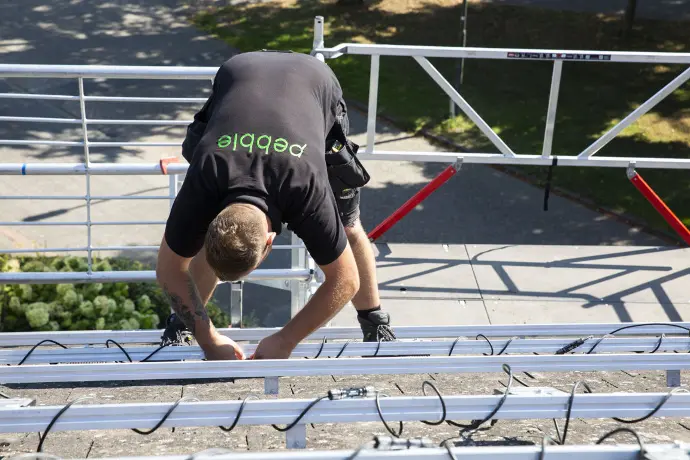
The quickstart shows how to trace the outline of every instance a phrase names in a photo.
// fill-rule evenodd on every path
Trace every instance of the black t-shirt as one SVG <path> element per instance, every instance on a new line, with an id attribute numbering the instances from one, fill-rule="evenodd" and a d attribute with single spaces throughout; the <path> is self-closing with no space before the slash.
<path id="1" fill-rule="evenodd" d="M 338 105 L 342 99 L 342 91 L 337 79 L 327 65 L 311 56 L 295 53 L 273 52 L 251 52 L 233 56 L 218 69 L 213 86 L 213 92 L 189 129 L 200 136 L 196 145 L 186 146 L 191 152 L 187 157 L 190 163 L 187 174 L 171 210 L 165 232 L 166 242 L 174 252 L 183 257 L 192 257 L 200 251 L 209 224 L 225 206 L 233 202 L 247 202 L 256 206 L 268 215 L 274 232 L 280 233 L 283 222 L 303 240 L 307 249 L 317 264 L 324 265 L 335 261 L 345 248 L 347 239 L 338 213 L 334 195 L 330 188 L 325 161 L 326 137 L 336 120 Z"/>

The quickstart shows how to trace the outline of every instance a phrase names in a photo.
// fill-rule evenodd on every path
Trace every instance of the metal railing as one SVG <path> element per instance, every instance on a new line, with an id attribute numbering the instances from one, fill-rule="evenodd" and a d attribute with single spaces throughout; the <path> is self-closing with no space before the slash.
<path id="1" fill-rule="evenodd" d="M 217 67 L 184 67 L 25 65 L 0 64 L 0 78 L 50 78 L 77 81 L 78 95 L 31 93 L 0 93 L 0 99 L 79 102 L 79 118 L 0 116 L 0 123 L 7 122 L 27 124 L 45 123 L 80 127 L 82 140 L 78 141 L 35 139 L 0 139 L 0 146 L 46 146 L 50 148 L 79 147 L 83 148 L 83 162 L 75 163 L 28 162 L 16 163 L 0 163 L 0 175 L 16 175 L 85 176 L 85 193 L 77 195 L 56 195 L 41 194 L 0 196 L 0 200 L 47 200 L 56 201 L 77 200 L 85 202 L 86 216 L 82 221 L 0 221 L 0 227 L 61 226 L 86 227 L 86 244 L 76 247 L 0 248 L 0 254 L 37 254 L 86 252 L 87 270 L 83 272 L 0 273 L 0 283 L 20 283 L 41 284 L 97 282 L 155 282 L 155 271 L 93 271 L 94 253 L 98 251 L 156 251 L 158 245 L 118 245 L 98 246 L 92 245 L 92 228 L 98 226 L 164 225 L 165 220 L 97 221 L 92 219 L 91 210 L 95 200 L 166 200 L 172 205 L 188 165 L 163 159 L 157 163 L 125 163 L 93 162 L 92 149 L 111 147 L 181 147 L 182 138 L 173 142 L 132 140 L 108 142 L 90 140 L 89 127 L 105 125 L 186 126 L 193 120 L 135 119 L 115 119 L 87 118 L 87 102 L 124 103 L 180 103 L 200 107 L 207 99 L 202 97 L 144 97 L 87 95 L 84 88 L 84 79 L 149 79 L 213 81 Z M 293 233 L 291 244 L 275 245 L 274 249 L 291 251 L 291 267 L 283 269 L 256 269 L 243 280 L 291 290 L 291 314 L 295 314 L 318 283 L 313 262 L 301 241 Z M 91 177 L 102 175 L 165 175 L 169 176 L 168 195 L 96 195 L 91 193 Z M 231 287 L 231 320 L 233 328 L 241 325 L 242 309 L 242 281 Z"/>
<path id="2" fill-rule="evenodd" d="M 690 159 L 669 158 L 617 157 L 600 157 L 595 154 L 629 126 L 690 79 L 690 67 L 682 72 L 651 97 L 577 155 L 553 155 L 552 148 L 563 62 L 590 62 L 594 65 L 602 65 L 608 62 L 660 64 L 690 64 L 690 53 L 593 51 L 587 50 L 518 49 L 392 45 L 345 43 L 329 48 L 324 45 L 324 17 L 316 17 L 315 22 L 312 54 L 321 60 L 334 59 L 346 55 L 363 55 L 371 57 L 366 150 L 361 155 L 361 159 L 369 159 L 436 162 L 453 164 L 460 158 L 466 163 L 551 166 L 555 158 L 563 166 L 615 167 L 628 168 L 631 164 L 638 168 L 690 169 Z M 416 61 L 422 68 L 494 145 L 500 153 L 456 152 L 410 152 L 388 151 L 375 149 L 380 56 L 409 57 Z M 553 70 L 546 116 L 546 123 L 542 150 L 539 155 L 514 152 L 434 66 L 428 58 L 445 58 L 553 61 Z"/>

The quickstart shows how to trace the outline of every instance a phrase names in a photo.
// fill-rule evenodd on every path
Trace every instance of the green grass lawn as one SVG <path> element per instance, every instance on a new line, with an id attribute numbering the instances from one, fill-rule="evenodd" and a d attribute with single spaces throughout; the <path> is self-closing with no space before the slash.
<path id="1" fill-rule="evenodd" d="M 307 52 L 311 50 L 314 16 L 325 16 L 327 47 L 346 42 L 419 45 L 456 46 L 460 43 L 460 2 L 397 0 L 382 0 L 372 4 L 339 6 L 331 2 L 312 0 L 286 1 L 227 7 L 203 11 L 194 16 L 194 24 L 243 51 L 267 48 Z M 472 3 L 469 10 L 468 46 L 613 50 L 685 51 L 690 37 L 689 23 L 639 20 L 629 41 L 620 38 L 621 21 L 619 17 Z M 564 62 L 553 150 L 556 155 L 575 155 L 678 74 L 683 67 L 639 64 Z M 541 154 L 552 62 L 538 62 L 466 59 L 462 95 L 517 154 Z M 379 96 L 379 112 L 396 118 L 405 128 L 413 131 L 422 127 L 451 138 L 472 151 L 496 152 L 495 148 L 466 117 L 448 118 L 448 98 L 411 58 L 381 57 Z M 690 157 L 690 85 L 685 85 L 598 153 L 605 156 Z M 624 169 L 562 167 L 554 171 L 555 186 L 580 194 L 600 205 L 638 218 L 659 229 L 670 229 L 627 180 Z M 690 171 L 646 170 L 640 172 L 685 223 L 690 226 Z M 327 61 L 337 74 L 347 97 L 363 102 L 368 100 L 369 58 L 365 56 L 344 56 Z M 431 62 L 452 81 L 458 62 L 448 59 L 435 59 Z M 522 172 L 544 178 L 546 169 L 521 168 Z"/>

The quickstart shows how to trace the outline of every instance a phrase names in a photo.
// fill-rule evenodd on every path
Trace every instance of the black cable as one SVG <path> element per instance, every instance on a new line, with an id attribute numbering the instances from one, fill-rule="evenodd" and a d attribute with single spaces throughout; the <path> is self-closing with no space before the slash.
<path id="1" fill-rule="evenodd" d="M 0 398 L 7 399 L 12 399 L 7 394 L 0 392 Z"/>
<path id="2" fill-rule="evenodd" d="M 621 423 L 632 424 L 644 421 L 651 417 L 663 407 L 671 397 L 674 393 L 681 392 L 688 392 L 688 390 L 683 388 L 678 387 L 673 389 L 666 394 L 662 399 L 658 405 L 648 414 L 640 418 L 632 420 L 627 420 L 616 417 L 611 418 Z"/>
<path id="3" fill-rule="evenodd" d="M 399 432 L 397 433 L 391 428 L 385 420 L 382 413 L 380 405 L 380 395 L 382 394 L 377 392 L 375 400 L 376 406 L 380 419 L 384 426 L 391 435 L 396 438 L 399 438 L 402 434 L 404 426 L 402 421 L 399 421 Z M 384 394 L 382 395 L 387 397 L 389 396 Z"/>
<path id="4" fill-rule="evenodd" d="M 321 345 L 317 353 L 313 358 L 305 357 L 305 359 L 315 359 L 319 358 L 324 348 L 326 342 L 326 338 L 325 336 L 322 340 Z"/>
<path id="5" fill-rule="evenodd" d="M 599 445 L 605 440 L 621 432 L 626 432 L 632 434 L 636 439 L 639 445 L 640 449 L 638 456 L 638 460 L 644 460 L 646 455 L 646 449 L 643 442 L 640 437 L 638 433 L 634 430 L 626 427 L 622 427 L 613 430 L 607 433 L 598 440 L 595 444 Z"/>
<path id="6" fill-rule="evenodd" d="M 141 435 L 149 435 L 153 433 L 159 429 L 168 418 L 181 402 L 186 401 L 193 400 L 197 400 L 184 397 L 179 399 L 178 399 L 157 424 L 151 429 L 147 431 L 140 430 L 132 427 L 132 431 L 133 431 Z"/>
<path id="7" fill-rule="evenodd" d="M 236 426 L 244 410 L 246 404 L 249 399 L 252 398 L 258 400 L 257 396 L 252 395 L 248 395 L 243 401 L 231 426 L 228 428 L 221 426 L 219 426 L 220 429 L 226 432 L 231 432 Z"/>
<path id="8" fill-rule="evenodd" d="M 499 411 L 506 401 L 511 389 L 513 380 L 514 378 L 512 370 L 510 366 L 506 364 L 502 364 L 502 368 L 504 372 L 508 373 L 509 377 L 508 383 L 505 391 L 502 398 L 492 412 L 486 417 L 480 421 L 474 421 L 469 425 L 464 425 L 456 423 L 457 422 L 447 421 L 448 424 L 454 426 L 459 427 L 465 429 L 462 431 L 471 431 L 476 429 L 489 420 Z"/>
<path id="9" fill-rule="evenodd" d="M 665 338 L 665 334 L 663 333 L 662 333 L 656 346 L 654 350 L 650 352 L 652 354 L 659 350 L 662 344 L 663 339 Z"/>
<path id="10" fill-rule="evenodd" d="M 140 361 L 141 362 L 147 362 L 150 358 L 156 354 L 161 350 L 171 345 L 169 344 L 164 344 L 166 345 L 162 345 L 155 350 L 147 356 Z"/>
<path id="11" fill-rule="evenodd" d="M 540 453 L 539 460 L 545 460 L 546 456 L 546 447 L 547 439 L 550 445 L 554 445 L 558 444 L 553 440 L 553 438 L 547 435 L 544 435 L 542 439 L 541 445 L 541 449 Z"/>
<path id="12" fill-rule="evenodd" d="M 585 388 L 588 393 L 593 393 L 590 387 L 585 381 L 577 381 L 574 385 L 571 391 L 570 397 L 569 397 L 565 423 L 563 432 L 563 436 L 561 438 L 559 427 L 557 422 L 555 418 L 553 420 L 556 430 L 558 438 L 557 442 L 562 445 L 564 445 L 566 440 L 574 401 L 575 394 L 580 384 L 583 384 Z"/>
<path id="13" fill-rule="evenodd" d="M 667 326 L 679 328 L 687 331 L 690 337 L 690 328 L 678 324 L 670 323 L 642 323 L 640 324 L 636 324 L 624 326 L 617 329 L 609 333 L 611 335 L 623 330 L 636 327 L 651 326 Z"/>
<path id="14" fill-rule="evenodd" d="M 514 336 L 507 341 L 505 345 L 497 355 L 502 355 L 506 350 L 511 343 L 519 337 L 515 336 Z"/>
<path id="15" fill-rule="evenodd" d="M 17 365 L 19 366 L 23 364 L 36 349 L 36 348 L 45 343 L 49 342 L 59 346 L 63 348 L 63 349 L 67 349 L 67 347 L 62 344 L 50 339 L 45 339 L 33 346 L 27 353 L 23 358 Z"/>
<path id="16" fill-rule="evenodd" d="M 591 354 L 605 338 L 609 338 L 614 337 L 610 334 L 605 334 L 605 335 L 598 339 L 597 341 L 590 349 L 586 354 Z"/>
<path id="17" fill-rule="evenodd" d="M 491 355 L 489 356 L 493 356 L 494 354 L 494 348 L 491 342 L 486 336 L 482 334 L 478 334 L 475 338 L 476 341 L 477 339 L 478 341 L 479 337 L 485 338 L 484 339 L 489 345 L 491 349 Z M 485 352 L 484 355 L 486 356 Z"/>
<path id="18" fill-rule="evenodd" d="M 420 422 L 425 424 L 434 426 L 442 424 L 446 419 L 447 414 L 447 410 L 444 398 L 434 384 L 429 381 L 424 381 L 422 385 L 422 391 L 424 396 L 427 396 L 425 387 L 430 386 L 438 396 L 442 406 L 442 415 L 440 420 L 436 422 L 422 421 Z"/>
<path id="19" fill-rule="evenodd" d="M 448 356 L 452 356 L 452 354 L 456 345 L 459 341 L 461 338 L 462 337 L 457 337 L 453 343 L 450 349 Z"/>
<path id="20" fill-rule="evenodd" d="M 289 430 L 298 424 L 301 419 L 307 414 L 309 410 L 319 402 L 323 400 L 328 398 L 328 396 L 323 396 L 316 399 L 309 404 L 292 423 L 288 425 L 284 428 L 281 428 L 274 424 L 271 426 L 276 430 L 280 432 L 285 432 Z"/>
<path id="21" fill-rule="evenodd" d="M 117 342 L 111 339 L 108 339 L 105 343 L 106 347 L 109 348 L 109 343 L 112 343 L 116 345 L 125 355 L 131 364 L 133 361 L 131 357 L 127 351 Z"/>
<path id="22" fill-rule="evenodd" d="M 348 340 L 343 346 L 335 358 L 340 358 L 343 353 L 345 350 L 347 346 L 351 341 L 352 340 Z"/>
<path id="23" fill-rule="evenodd" d="M 72 405 L 76 403 L 88 399 L 92 398 L 87 396 L 79 398 L 68 403 L 56 414 L 48 425 L 43 435 L 39 435 L 39 442 L 36 453 L 41 453 L 42 451 L 43 445 L 48 434 L 54 425 L 58 420 Z"/>

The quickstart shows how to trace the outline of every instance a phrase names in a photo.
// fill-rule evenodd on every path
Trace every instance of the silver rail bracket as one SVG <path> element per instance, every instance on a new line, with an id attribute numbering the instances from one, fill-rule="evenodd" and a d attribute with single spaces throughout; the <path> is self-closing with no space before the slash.
<path id="1" fill-rule="evenodd" d="M 266 377 L 264 380 L 264 386 L 265 394 L 270 395 L 279 395 L 279 377 Z"/>
<path id="2" fill-rule="evenodd" d="M 306 449 L 306 424 L 297 424 L 286 432 L 286 447 L 289 449 Z"/>
<path id="3" fill-rule="evenodd" d="M 631 161 L 628 165 L 626 172 L 628 179 L 631 180 L 636 174 L 635 167 L 636 163 L 633 161 Z"/>
<path id="4" fill-rule="evenodd" d="M 681 385 L 681 371 L 679 370 L 667 370 L 666 373 L 667 387 L 680 387 Z"/>
<path id="5" fill-rule="evenodd" d="M 4 409 L 17 408 L 23 407 L 36 406 L 36 400 L 27 398 L 10 398 L 8 399 L 0 399 L 0 409 Z"/>
<path id="6" fill-rule="evenodd" d="M 453 166 L 456 171 L 456 173 L 460 172 L 464 162 L 464 160 L 462 157 L 458 157 L 455 162 Z"/>

